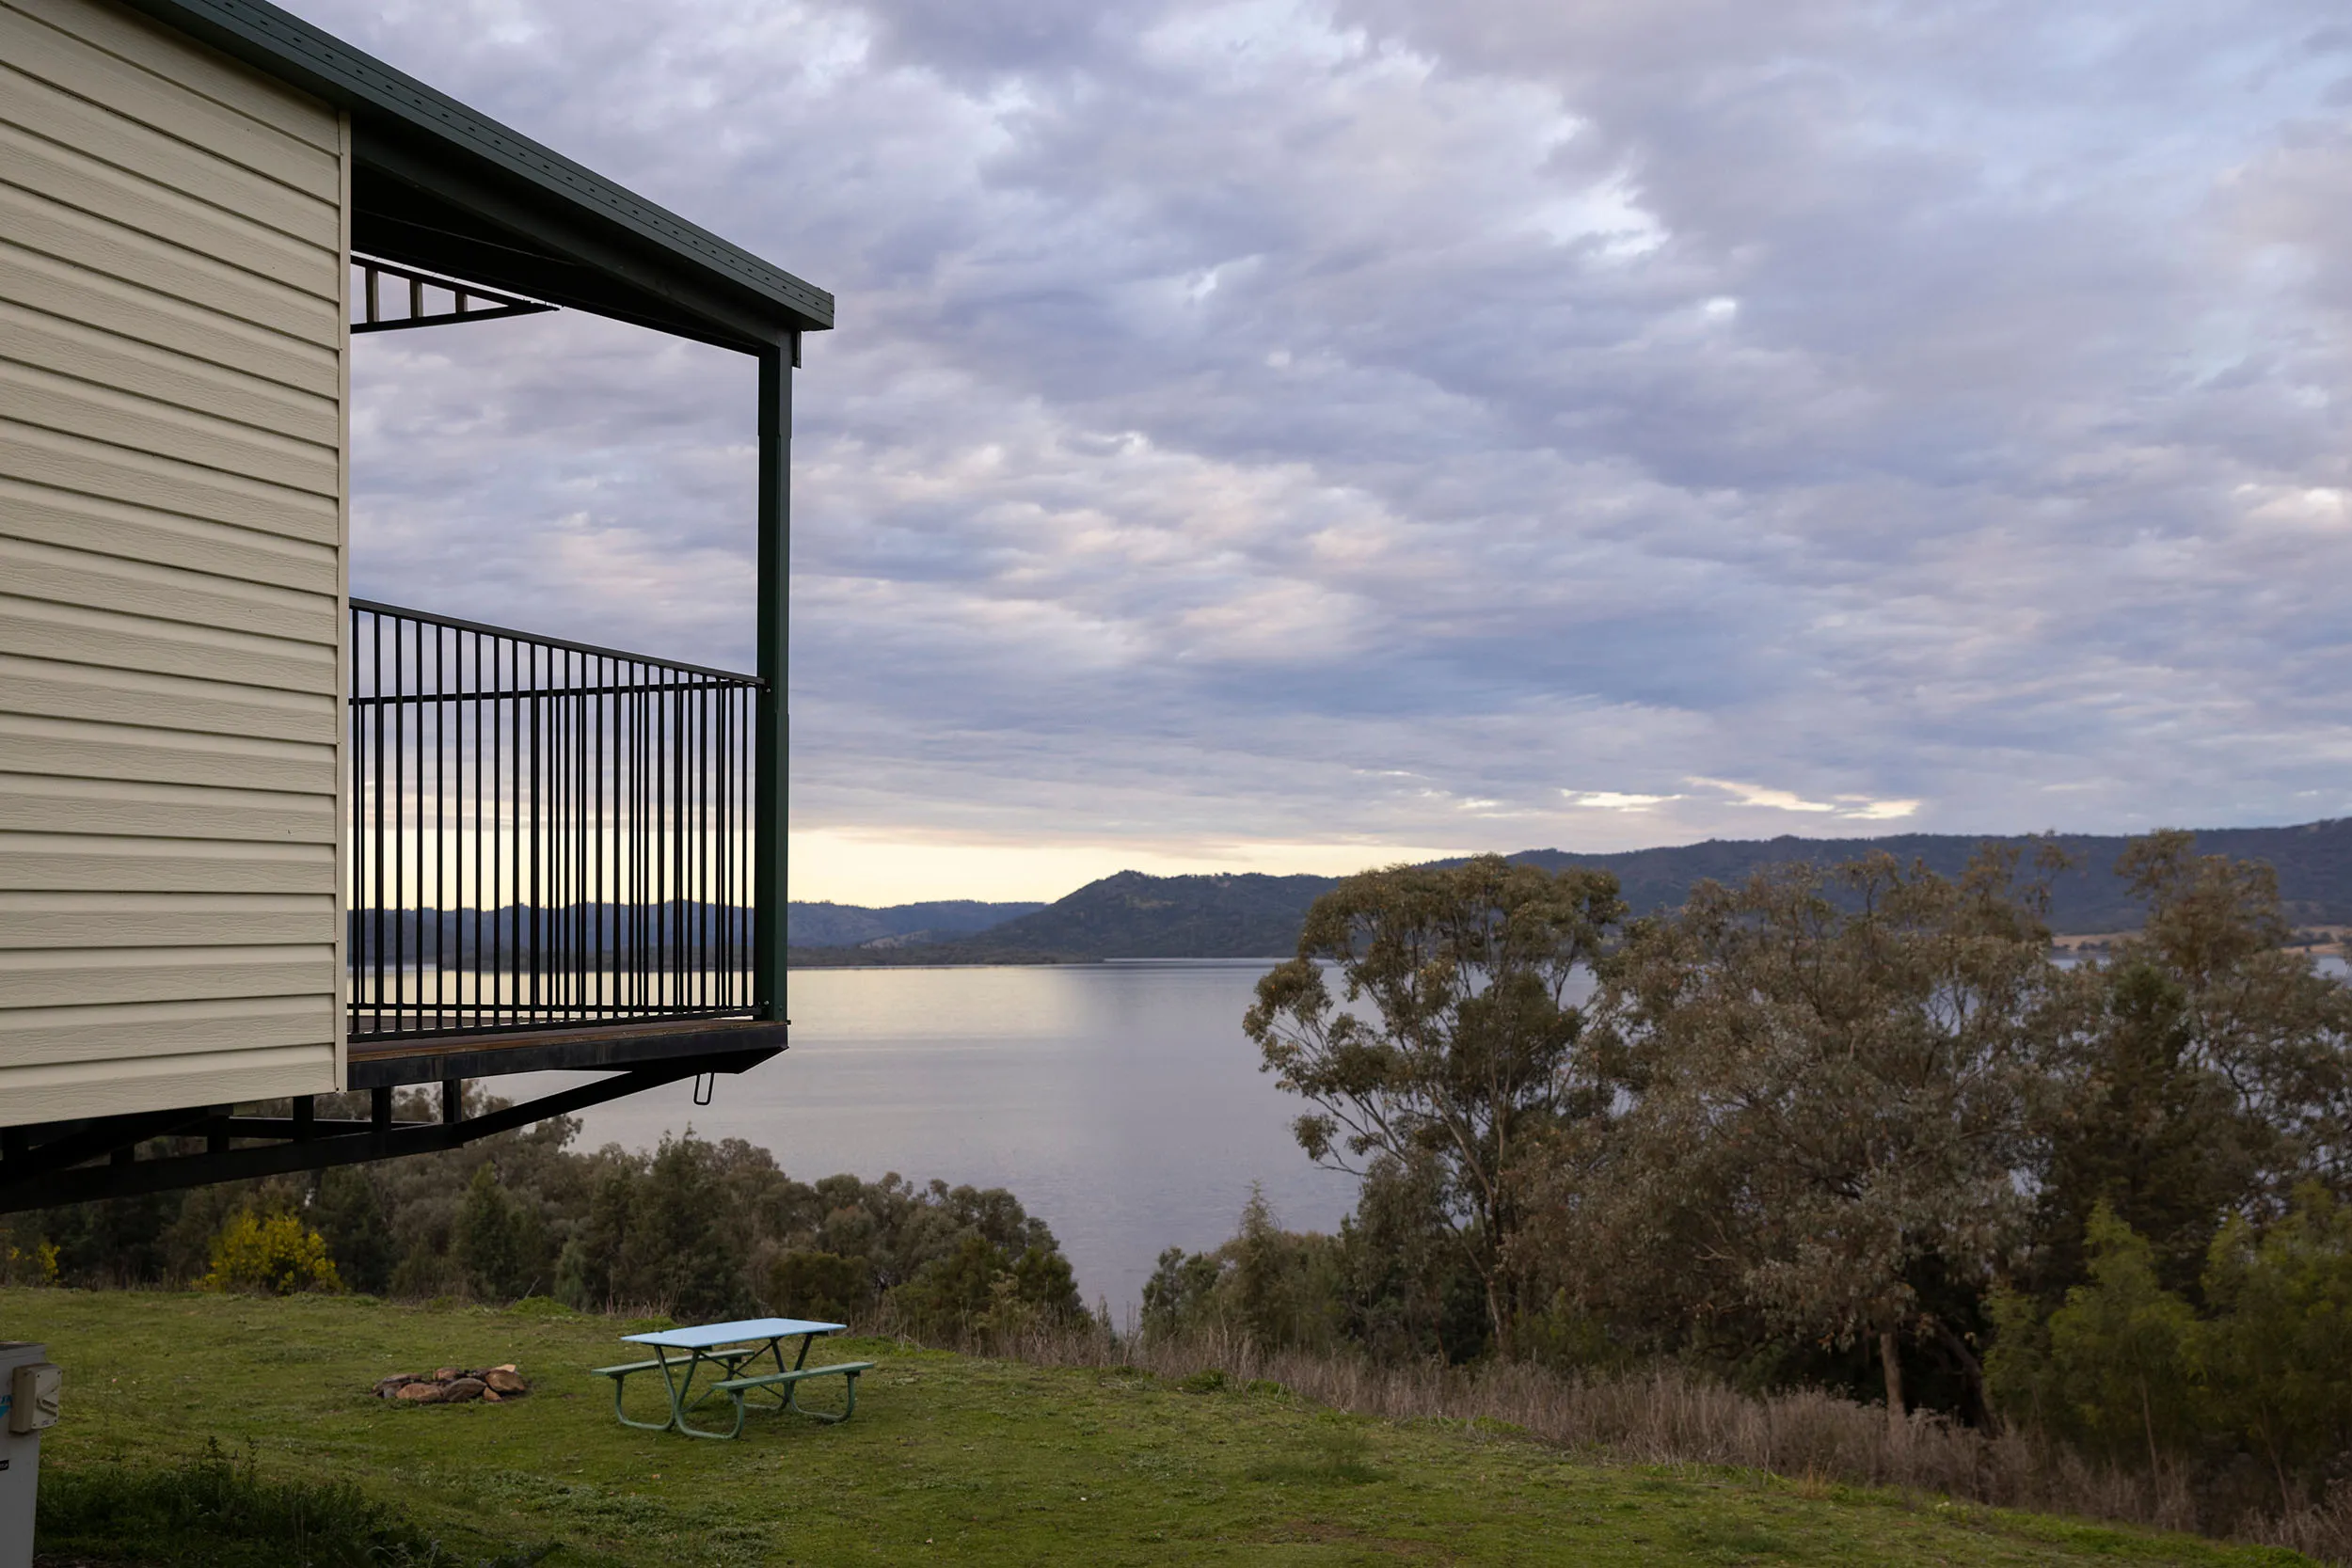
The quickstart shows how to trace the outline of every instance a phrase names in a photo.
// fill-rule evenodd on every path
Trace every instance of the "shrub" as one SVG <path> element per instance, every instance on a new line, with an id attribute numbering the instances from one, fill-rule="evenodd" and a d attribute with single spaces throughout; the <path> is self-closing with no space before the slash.
<path id="1" fill-rule="evenodd" d="M 820 1250 L 790 1249 L 777 1256 L 769 1268 L 767 1297 L 772 1309 L 805 1318 L 850 1322 L 872 1306 L 872 1271 L 866 1259 Z"/>
<path id="2" fill-rule="evenodd" d="M 385 1568 L 396 1564 L 411 1568 L 507 1568 L 537 1560 L 547 1549 L 508 1553 L 486 1562 L 458 1555 L 350 1483 L 263 1481 L 251 1452 L 234 1460 L 209 1439 L 204 1450 L 173 1468 L 150 1468 L 113 1465 L 51 1467 L 42 1477 L 37 1524 L 45 1560 L 96 1557 L 235 1568 Z"/>
<path id="3" fill-rule="evenodd" d="M 644 1172 L 629 1187 L 619 1243 L 612 1262 L 612 1294 L 621 1299 L 660 1303 L 686 1320 L 739 1316 L 751 1304 L 738 1229 L 740 1215 L 724 1183 L 721 1148 L 696 1138 L 664 1136 Z"/>
<path id="4" fill-rule="evenodd" d="M 1146 1335 L 1168 1338 L 1204 1331 L 1233 1333 L 1262 1349 L 1327 1347 L 1338 1341 L 1344 1318 L 1358 1295 L 1345 1275 L 1344 1243 L 1331 1237 L 1283 1230 L 1262 1191 L 1254 1183 L 1234 1237 L 1212 1252 L 1191 1255 L 1174 1247 L 1163 1253 L 1142 1291 L 1141 1328 Z"/>
<path id="5" fill-rule="evenodd" d="M 922 1338 L 957 1338 L 977 1335 L 1004 1338 L 1044 1326 L 1068 1326 L 1085 1316 L 1069 1265 L 1057 1250 L 1034 1243 L 1009 1259 L 983 1234 L 966 1234 L 952 1249 L 925 1264 L 909 1282 L 892 1293 L 891 1301 L 906 1329 Z"/>
<path id="6" fill-rule="evenodd" d="M 975 1332 L 991 1307 L 994 1280 L 1004 1270 L 1003 1259 L 984 1237 L 974 1235 L 965 1237 L 953 1251 L 930 1261 L 893 1298 L 909 1326 L 916 1335 L 930 1338 L 954 1338 Z"/>
<path id="7" fill-rule="evenodd" d="M 323 1238 L 291 1212 L 259 1216 L 248 1210 L 234 1213 L 213 1241 L 210 1269 L 200 1283 L 208 1291 L 257 1291 L 278 1296 L 312 1290 L 339 1292 L 344 1288 Z"/>
<path id="8" fill-rule="evenodd" d="M 1173 1246 L 1161 1253 L 1152 1275 L 1144 1284 L 1141 1293 L 1141 1329 L 1148 1338 L 1169 1338 L 1208 1326 L 1213 1322 L 1215 1294 L 1224 1268 L 1218 1253 L 1191 1254 Z"/>
<path id="9" fill-rule="evenodd" d="M 552 1272 L 545 1227 L 534 1207 L 516 1203 L 501 1186 L 495 1166 L 486 1162 L 476 1169 L 452 1231 L 452 1253 L 476 1297 L 500 1303 L 517 1299 L 548 1283 Z"/>
<path id="10" fill-rule="evenodd" d="M 325 1236 L 342 1279 L 353 1290 L 378 1293 L 389 1288 L 399 1258 L 394 1248 L 384 1195 L 373 1172 L 359 1166 L 335 1166 L 322 1172 L 305 1217 Z"/>
<path id="11" fill-rule="evenodd" d="M 2265 1463 L 2288 1515 L 2301 1510 L 2352 1452 L 2352 1211 L 2317 1185 L 2305 1186 L 2287 1213 L 2260 1233 L 2243 1215 L 2229 1218 L 2212 1243 L 2203 1277 L 2206 1310 L 2201 1317 L 2158 1279 L 2159 1252 L 2102 1202 L 2088 1225 L 2090 1282 L 2068 1291 L 2064 1305 L 2045 1316 L 2029 1297 L 2007 1293 L 1994 1299 L 1995 1343 L 1986 1370 L 1994 1400 L 2011 1419 L 2097 1447 L 2115 1459 L 2145 1458 L 2155 1471 L 2173 1459 L 2248 1451 Z"/>
<path id="12" fill-rule="evenodd" d="M 2203 1279 L 2213 1318 L 2201 1328 L 2201 1369 L 2217 1423 L 2268 1461 L 2284 1506 L 2290 1513 L 2302 1503 L 2291 1475 L 2315 1476 L 2352 1449 L 2352 1212 L 2314 1183 L 2297 1191 L 2293 1211 L 2259 1238 L 2244 1217 L 2233 1217 L 2215 1239 Z"/>
<path id="13" fill-rule="evenodd" d="M 2063 1305 L 2044 1320 L 2023 1297 L 2000 1296 L 1992 1308 L 1998 1332 L 1987 1370 L 1991 1395 L 2007 1413 L 2091 1446 L 2116 1460 L 2144 1455 L 2153 1470 L 2192 1444 L 2201 1414 L 2196 1379 L 2199 1326 L 2187 1303 L 2159 1283 L 2153 1248 L 2101 1201 L 2090 1214 L 2087 1231 L 2090 1281 L 2068 1291 Z"/>
<path id="14" fill-rule="evenodd" d="M 57 1284 L 60 1275 L 58 1246 L 31 1227 L 19 1227 L 0 1220 L 0 1286 Z"/>

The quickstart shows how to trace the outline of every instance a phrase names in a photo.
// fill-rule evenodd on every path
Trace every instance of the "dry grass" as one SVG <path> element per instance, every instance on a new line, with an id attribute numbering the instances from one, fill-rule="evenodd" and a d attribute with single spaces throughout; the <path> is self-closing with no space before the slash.
<path id="1" fill-rule="evenodd" d="M 1934 1415 L 1914 1413 L 1897 1434 L 1883 1409 L 1816 1390 L 1751 1395 L 1675 1368 L 1620 1376 L 1572 1377 L 1526 1364 L 1389 1367 L 1346 1354 L 1261 1349 L 1240 1337 L 1212 1333 L 1172 1341 L 1113 1334 L 1100 1329 L 999 1336 L 972 1349 L 1041 1365 L 1133 1368 L 1175 1380 L 1215 1370 L 1238 1382 L 1263 1378 L 1326 1406 L 1399 1421 L 1499 1422 L 1609 1463 L 1734 1467 L 1786 1477 L 1804 1497 L 1822 1497 L 1837 1484 L 1894 1487 L 2002 1507 L 2185 1530 L 2294 1549 L 2331 1563 L 2352 1564 L 2352 1487 L 2339 1488 L 2323 1504 L 2286 1515 L 2245 1513 L 2219 1518 L 2177 1472 L 2155 1476 L 2114 1468 L 2020 1433 L 1982 1433 Z"/>

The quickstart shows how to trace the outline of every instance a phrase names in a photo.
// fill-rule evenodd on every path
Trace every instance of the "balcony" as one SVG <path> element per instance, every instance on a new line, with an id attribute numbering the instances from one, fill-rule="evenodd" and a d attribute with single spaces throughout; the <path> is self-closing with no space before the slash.
<path id="1" fill-rule="evenodd" d="M 631 1066 L 781 1043 L 781 1024 L 762 1025 L 762 916 L 755 870 L 767 827 L 757 788 L 758 678 L 356 599 L 351 602 L 346 933 L 348 1056 L 354 1088 L 547 1068 Z"/>

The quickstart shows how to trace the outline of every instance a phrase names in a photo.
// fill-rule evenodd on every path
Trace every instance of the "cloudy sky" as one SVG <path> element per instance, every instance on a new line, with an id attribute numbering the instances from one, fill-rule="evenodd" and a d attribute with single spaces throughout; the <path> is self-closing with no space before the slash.
<path id="1" fill-rule="evenodd" d="M 2337 0 L 2041 4 L 1708 0 L 1401 0 L 1177 5 L 1108 1 L 294 0 L 306 16 L 837 294 L 839 330 L 810 341 L 798 386 L 792 662 L 794 895 L 875 903 L 927 896 L 1049 897 L 1114 868 L 1340 870 L 1441 849 L 1629 847 L 1706 837 L 2286 823 L 2352 811 L 2352 34 Z M 744 668 L 751 657 L 751 364 L 569 313 L 359 343 L 355 590 L 397 601 Z"/>

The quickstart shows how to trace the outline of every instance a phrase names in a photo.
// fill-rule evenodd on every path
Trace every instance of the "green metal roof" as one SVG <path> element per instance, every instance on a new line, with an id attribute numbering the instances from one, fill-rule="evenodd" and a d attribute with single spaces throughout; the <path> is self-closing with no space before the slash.
<path id="1" fill-rule="evenodd" d="M 751 350 L 833 326 L 834 296 L 262 0 L 125 0 L 132 8 L 351 114 L 354 130 L 354 249 L 735 348 Z"/>

